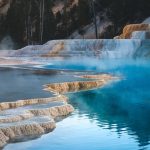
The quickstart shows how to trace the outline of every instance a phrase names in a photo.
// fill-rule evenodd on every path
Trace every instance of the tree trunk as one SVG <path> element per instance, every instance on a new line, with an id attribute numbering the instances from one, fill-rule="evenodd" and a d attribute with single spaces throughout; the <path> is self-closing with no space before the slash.
<path id="1" fill-rule="evenodd" d="M 93 0 L 92 1 L 91 3 L 92 7 L 92 8 L 94 19 L 95 32 L 95 36 L 97 40 L 98 38 L 98 33 L 97 20 L 96 15 L 95 8 Z"/>
<path id="2" fill-rule="evenodd" d="M 44 20 L 44 16 L 45 8 L 45 4 L 44 0 L 41 0 L 40 5 L 40 42 L 42 45 L 43 41 L 43 34 Z"/>

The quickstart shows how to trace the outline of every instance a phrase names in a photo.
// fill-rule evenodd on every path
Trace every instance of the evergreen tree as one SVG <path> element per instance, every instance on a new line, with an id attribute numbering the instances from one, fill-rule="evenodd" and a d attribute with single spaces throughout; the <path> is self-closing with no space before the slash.
<path id="1" fill-rule="evenodd" d="M 8 32 L 14 40 L 22 45 L 38 43 L 42 43 L 48 41 L 46 40 L 54 39 L 55 35 L 56 26 L 55 22 L 55 18 L 51 10 L 52 5 L 52 1 L 50 0 L 13 0 L 13 1 L 7 15 L 7 20 L 6 24 L 7 26 Z"/>
<path id="2" fill-rule="evenodd" d="M 78 22 L 80 26 L 83 26 L 89 24 L 91 21 L 91 14 L 88 1 L 86 0 L 79 0 L 78 5 Z"/>
<path id="3" fill-rule="evenodd" d="M 46 42 L 47 41 L 55 38 L 56 24 L 54 14 L 52 12 L 52 8 L 51 10 L 52 5 L 52 1 L 50 0 L 45 0 L 45 5 L 44 20 L 44 25 L 43 38 L 43 42 Z"/>

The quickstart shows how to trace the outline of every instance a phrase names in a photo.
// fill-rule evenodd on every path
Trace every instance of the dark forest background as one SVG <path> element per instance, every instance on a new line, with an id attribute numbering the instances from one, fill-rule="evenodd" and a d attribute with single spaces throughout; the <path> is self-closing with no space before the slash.
<path id="1" fill-rule="evenodd" d="M 142 22 L 146 18 L 150 16 L 150 0 L 78 0 L 78 3 L 74 3 L 74 0 L 12 0 L 9 8 L 6 15 L 0 15 L 0 40 L 7 35 L 9 35 L 17 45 L 22 46 L 32 44 L 40 44 L 44 43 L 49 40 L 58 39 L 65 39 L 69 37 L 74 31 L 78 31 L 82 36 L 84 33 L 83 27 L 93 22 L 95 17 L 96 20 L 102 21 L 106 18 L 112 22 L 111 26 L 108 27 L 105 34 L 102 36 L 98 35 L 98 38 L 112 38 L 120 33 L 123 27 L 128 24 Z M 53 11 L 53 7 L 56 6 L 59 1 L 64 4 L 63 8 L 55 13 Z"/>

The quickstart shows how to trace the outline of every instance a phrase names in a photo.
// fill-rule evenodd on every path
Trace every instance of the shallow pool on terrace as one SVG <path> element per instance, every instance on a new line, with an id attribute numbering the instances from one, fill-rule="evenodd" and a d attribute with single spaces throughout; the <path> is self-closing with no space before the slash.
<path id="1" fill-rule="evenodd" d="M 4 150 L 13 150 L 11 149 L 20 150 L 79 150 L 146 150 L 150 149 L 150 80 L 150 62 L 147 60 L 130 60 L 126 61 L 122 60 L 104 60 L 102 61 L 96 62 L 90 67 L 86 67 L 87 63 L 80 63 L 80 62 L 76 65 L 72 62 L 65 65 L 62 63 L 51 68 L 50 66 L 44 66 L 48 69 L 56 69 L 60 68 L 62 69 L 79 70 L 90 71 L 98 73 L 102 72 L 111 73 L 122 77 L 120 81 L 114 82 L 100 89 L 68 94 L 66 95 L 70 98 L 69 103 L 73 105 L 76 111 L 69 117 L 58 123 L 56 129 L 52 133 L 45 135 L 38 139 L 31 141 L 24 142 L 20 143 L 10 144 L 5 147 Z M 66 77 L 65 74 L 56 76 L 54 81 L 60 81 L 61 76 L 65 81 Z M 53 76 L 51 78 L 41 83 L 48 82 L 46 81 L 52 82 Z M 69 80 L 72 76 L 67 76 Z M 40 81 L 43 79 L 40 75 Z M 97 64 L 95 68 L 95 64 Z M 40 92 L 40 96 L 42 95 Z"/>

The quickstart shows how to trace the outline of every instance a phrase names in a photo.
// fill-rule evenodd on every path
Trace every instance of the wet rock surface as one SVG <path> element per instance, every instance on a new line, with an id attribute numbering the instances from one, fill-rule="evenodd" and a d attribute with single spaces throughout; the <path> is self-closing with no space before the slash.
<path id="1" fill-rule="evenodd" d="M 150 24 L 132 24 L 125 26 L 123 30 L 123 33 L 119 36 L 115 38 L 117 39 L 130 39 L 132 37 L 132 33 L 136 31 L 149 31 L 150 29 Z M 136 38 L 139 39 L 139 37 Z"/>
<path id="2" fill-rule="evenodd" d="M 84 58 L 85 59 L 89 58 L 96 59 L 117 58 L 133 58 L 135 54 L 138 49 L 145 45 L 145 40 L 141 39 L 141 34 L 136 34 L 136 39 L 135 36 L 131 39 L 125 38 L 115 37 L 120 39 L 107 39 L 85 40 L 58 40 L 50 41 L 46 43 L 43 45 L 39 45 L 27 46 L 21 49 L 15 51 L 13 50 L 8 50 L 0 51 L 0 65 L 8 64 L 9 65 L 30 64 L 34 64 L 32 65 L 39 64 L 44 65 L 52 62 L 52 59 L 59 60 L 70 59 L 75 60 L 80 58 L 80 59 Z M 132 33 L 136 31 L 136 29 L 131 31 L 127 31 L 125 32 L 130 32 L 130 36 L 132 36 Z M 146 37 L 148 37 L 147 34 Z"/>
<path id="3" fill-rule="evenodd" d="M 103 80 L 107 80 L 105 81 L 110 80 L 116 79 L 119 77 L 115 77 L 109 74 L 101 74 L 99 75 L 87 75 L 77 76 L 80 78 L 92 79 Z"/>
<path id="4" fill-rule="evenodd" d="M 70 92 L 75 92 L 87 90 L 98 88 L 99 88 L 105 85 L 110 81 L 116 79 L 118 79 L 110 75 L 104 74 L 100 74 L 102 75 L 86 75 L 80 76 L 78 77 L 90 79 L 94 79 L 95 80 L 87 81 L 81 81 L 71 82 L 57 83 L 49 84 L 45 85 L 45 90 L 60 94 L 62 94 Z"/>
<path id="5" fill-rule="evenodd" d="M 109 74 L 86 75 L 80 74 L 78 74 L 80 75 L 75 77 L 75 74 L 71 75 L 73 76 L 77 79 L 76 80 L 71 82 L 57 83 L 53 83 L 45 85 L 44 84 L 45 90 L 58 95 L 54 97 L 44 98 L 27 99 L 10 102 L 4 102 L 0 103 L 0 147 L 2 148 L 7 144 L 13 142 L 19 142 L 32 139 L 37 138 L 43 135 L 52 131 L 56 128 L 56 125 L 57 121 L 64 119 L 66 117 L 74 111 L 74 109 L 72 105 L 68 104 L 68 99 L 65 95 L 61 95 L 69 92 L 75 92 L 94 89 L 99 88 L 105 85 L 110 81 L 119 79 Z"/>
<path id="6" fill-rule="evenodd" d="M 35 138 L 40 136 L 46 133 L 48 133 L 55 129 L 56 125 L 56 122 L 54 121 L 56 117 L 64 117 L 68 115 L 72 112 L 74 111 L 74 109 L 71 105 L 67 104 L 67 98 L 64 96 L 56 96 L 58 97 L 36 99 L 22 100 L 14 102 L 0 103 L 0 111 L 1 109 L 0 116 L 0 147 L 4 147 L 7 143 L 15 141 L 22 141 L 25 139 Z"/>

